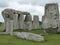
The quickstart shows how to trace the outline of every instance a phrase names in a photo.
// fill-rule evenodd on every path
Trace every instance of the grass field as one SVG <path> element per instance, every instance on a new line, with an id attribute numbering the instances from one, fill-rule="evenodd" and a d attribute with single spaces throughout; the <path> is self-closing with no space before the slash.
<path id="1" fill-rule="evenodd" d="M 43 42 L 36 42 L 23 39 L 20 39 L 14 36 L 6 35 L 0 35 L 0 45 L 60 45 L 60 34 L 51 34 L 43 36 L 45 37 L 45 41 Z"/>
<path id="2" fill-rule="evenodd" d="M 47 36 L 47 34 L 43 32 L 43 29 L 37 30 L 39 29 L 30 31 L 26 30 L 16 30 L 14 31 L 24 32 L 22 31 L 26 32 L 30 32 L 38 34 L 40 34 L 44 35 L 45 39 L 45 41 L 43 42 L 36 42 L 23 39 L 21 39 L 15 36 L 5 35 L 0 35 L 0 45 L 60 45 L 60 34 L 48 34 Z M 2 28 L 3 27 L 0 27 L 0 31 Z"/>
<path id="3" fill-rule="evenodd" d="M 4 31 L 3 30 L 3 25 L 0 25 L 0 32 Z"/>

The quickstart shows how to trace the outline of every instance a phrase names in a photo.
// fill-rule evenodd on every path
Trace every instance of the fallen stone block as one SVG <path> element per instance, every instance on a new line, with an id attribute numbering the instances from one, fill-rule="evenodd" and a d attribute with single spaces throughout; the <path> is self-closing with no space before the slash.
<path id="1" fill-rule="evenodd" d="M 44 37 L 40 35 L 32 33 L 24 32 L 16 32 L 13 34 L 20 38 L 29 40 L 36 41 L 44 41 Z"/>

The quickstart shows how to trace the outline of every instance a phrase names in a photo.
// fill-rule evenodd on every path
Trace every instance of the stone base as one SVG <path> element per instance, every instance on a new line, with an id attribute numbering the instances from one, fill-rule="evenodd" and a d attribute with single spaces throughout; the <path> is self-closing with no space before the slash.
<path id="1" fill-rule="evenodd" d="M 58 33 L 58 29 L 56 28 L 49 28 L 44 30 L 48 33 Z"/>
<path id="2" fill-rule="evenodd" d="M 32 22 L 24 22 L 24 30 L 32 30 Z"/>

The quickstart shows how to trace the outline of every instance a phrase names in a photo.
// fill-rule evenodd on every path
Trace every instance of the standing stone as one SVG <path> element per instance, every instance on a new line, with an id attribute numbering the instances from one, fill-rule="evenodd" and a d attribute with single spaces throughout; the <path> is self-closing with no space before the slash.
<path id="1" fill-rule="evenodd" d="M 7 33 L 11 35 L 12 35 L 13 29 L 13 20 L 10 20 L 8 17 L 5 22 L 6 32 Z"/>
<path id="2" fill-rule="evenodd" d="M 54 3 L 50 4 L 46 4 L 45 8 L 45 12 L 44 19 L 42 22 L 42 27 L 47 31 L 45 32 L 52 33 L 57 33 L 58 27 L 59 15 L 59 13 L 58 4 Z"/>
<path id="3" fill-rule="evenodd" d="M 33 29 L 39 29 L 39 17 L 36 15 L 34 15 L 33 20 Z"/>
<path id="4" fill-rule="evenodd" d="M 10 20 L 10 25 L 9 23 L 10 29 L 10 35 L 13 35 L 13 20 Z"/>
<path id="5" fill-rule="evenodd" d="M 46 15 L 42 16 L 42 24 L 45 19 L 45 16 Z"/>
<path id="6" fill-rule="evenodd" d="M 26 15 L 24 25 L 24 29 L 32 30 L 32 16 L 30 15 Z"/>
<path id="7" fill-rule="evenodd" d="M 20 14 L 22 15 L 18 14 L 18 22 L 19 20 L 18 24 L 19 22 L 18 26 L 19 24 L 19 29 L 23 29 L 24 25 L 24 15 Z"/>
<path id="8" fill-rule="evenodd" d="M 8 18 L 5 20 L 6 32 L 9 33 L 10 27 L 9 25 L 10 21 L 9 23 L 10 19 Z"/>
<path id="9" fill-rule="evenodd" d="M 3 28 L 3 32 L 7 31 L 6 30 L 6 21 L 4 21 Z"/>
<path id="10" fill-rule="evenodd" d="M 58 33 L 60 33 L 60 21 L 59 19 L 58 26 Z"/>
<path id="11" fill-rule="evenodd" d="M 14 14 L 13 17 L 13 25 L 14 27 L 12 28 L 17 29 L 18 29 L 18 14 Z"/>

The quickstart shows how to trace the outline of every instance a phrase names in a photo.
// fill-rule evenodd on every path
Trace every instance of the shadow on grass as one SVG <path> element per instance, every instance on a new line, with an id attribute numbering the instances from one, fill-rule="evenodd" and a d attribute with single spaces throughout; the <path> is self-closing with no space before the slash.
<path id="1" fill-rule="evenodd" d="M 44 33 L 44 30 L 42 29 L 36 29 L 28 30 L 16 29 L 18 30 L 14 30 L 14 32 L 29 32 L 39 34 Z"/>

